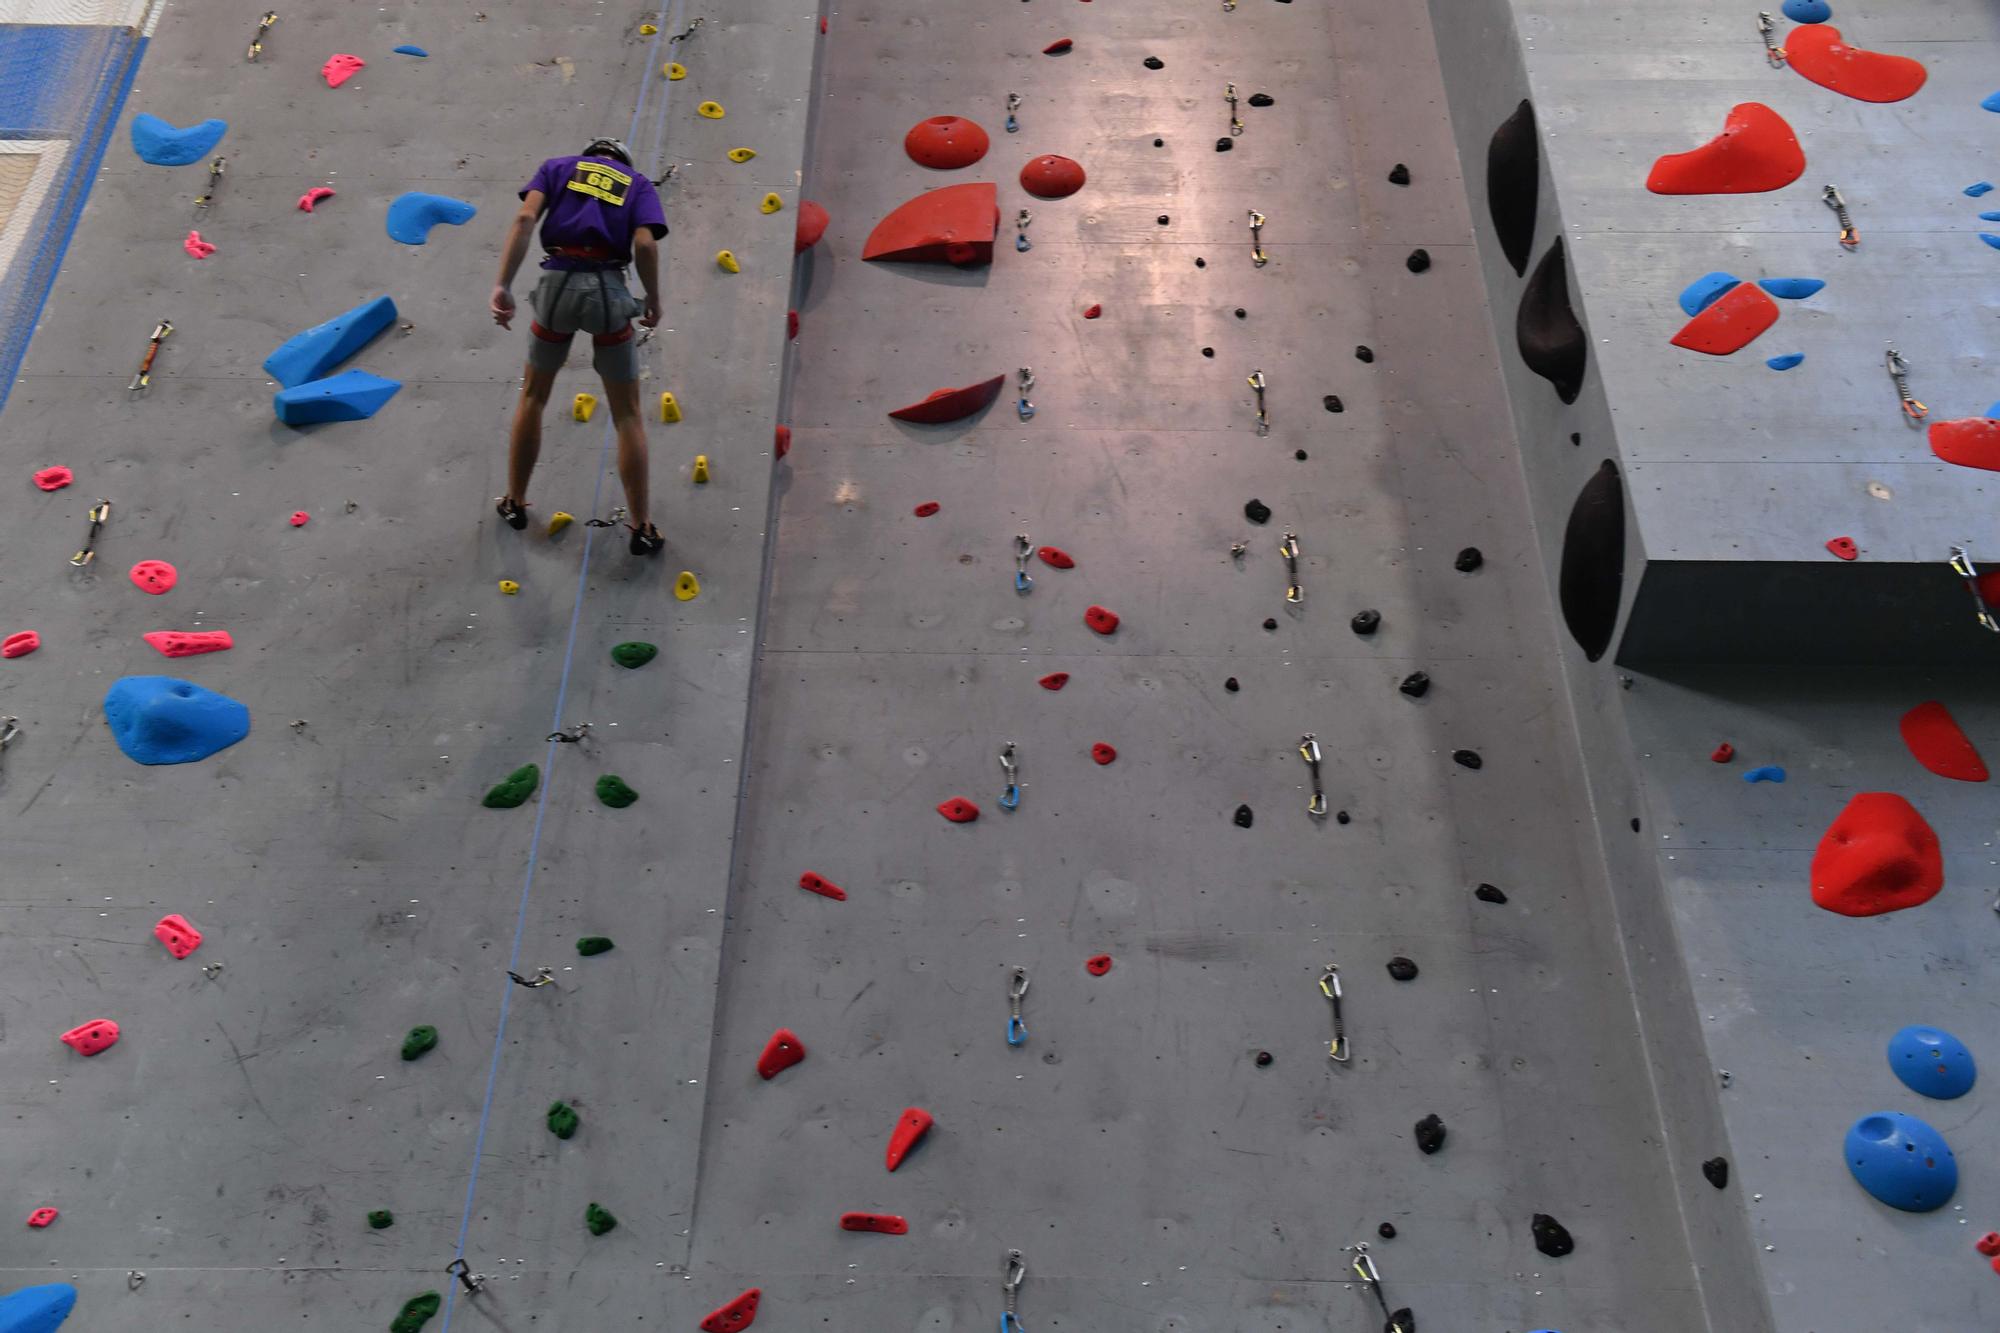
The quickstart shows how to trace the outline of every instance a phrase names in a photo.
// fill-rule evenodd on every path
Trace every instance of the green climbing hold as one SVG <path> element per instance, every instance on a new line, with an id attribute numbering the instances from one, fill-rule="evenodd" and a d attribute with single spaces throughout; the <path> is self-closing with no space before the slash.
<path id="1" fill-rule="evenodd" d="M 442 1302 L 441 1296 L 436 1292 L 428 1292 L 408 1300 L 390 1328 L 390 1333 L 417 1333 L 427 1321 L 439 1312 Z"/>
<path id="2" fill-rule="evenodd" d="M 391 1211 L 384 1209 L 370 1211 L 367 1215 L 367 1220 L 370 1227 L 377 1230 L 385 1229 L 393 1225 L 394 1219 Z"/>
<path id="3" fill-rule="evenodd" d="M 588 1205 L 586 1212 L 586 1225 L 593 1236 L 600 1236 L 615 1228 L 618 1224 L 616 1217 L 594 1201 Z"/>
<path id="4" fill-rule="evenodd" d="M 406 1061 L 415 1060 L 432 1049 L 438 1044 L 439 1037 L 435 1026 L 421 1025 L 411 1029 L 405 1038 L 402 1047 L 402 1058 Z"/>
<path id="5" fill-rule="evenodd" d="M 601 803 L 612 808 L 625 808 L 638 800 L 638 793 L 631 788 L 617 775 L 606 774 L 600 777 L 596 784 L 596 794 Z"/>
<path id="6" fill-rule="evenodd" d="M 575 1110 L 563 1101 L 557 1101 L 550 1106 L 547 1115 L 548 1129 L 559 1138 L 566 1140 L 573 1136 L 580 1124 L 580 1118 Z"/>
<path id="7" fill-rule="evenodd" d="M 628 669 L 635 669 L 646 664 L 657 655 L 658 649 L 654 644 L 640 641 L 631 641 L 616 645 L 611 651 L 612 659 L 619 665 Z"/>
<path id="8" fill-rule="evenodd" d="M 488 808 L 515 808 L 524 803 L 537 789 L 540 775 L 538 765 L 528 764 L 514 771 L 504 781 L 490 789 L 481 803 Z"/>
<path id="9" fill-rule="evenodd" d="M 576 947 L 579 954 L 586 957 L 598 955 L 609 951 L 614 947 L 614 943 L 609 937 L 597 936 L 588 936 L 577 939 Z"/>

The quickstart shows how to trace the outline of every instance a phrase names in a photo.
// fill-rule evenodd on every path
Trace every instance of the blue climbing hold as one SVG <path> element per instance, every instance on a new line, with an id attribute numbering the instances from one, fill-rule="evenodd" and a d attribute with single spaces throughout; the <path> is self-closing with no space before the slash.
<path id="1" fill-rule="evenodd" d="M 388 235 L 394 240 L 409 245 L 423 245 L 433 227 L 440 224 L 461 225 L 470 220 L 477 211 L 474 205 L 451 197 L 420 192 L 408 192 L 396 198 L 388 208 L 386 222 Z"/>
<path id="2" fill-rule="evenodd" d="M 1740 283 L 1740 279 L 1726 272 L 1713 271 L 1690 283 L 1679 296 L 1679 303 L 1684 312 L 1691 317 L 1697 315 L 1709 305 Z"/>
<path id="3" fill-rule="evenodd" d="M 2000 419 L 2000 401 L 1991 404 L 1984 415 L 1990 419 Z"/>
<path id="4" fill-rule="evenodd" d="M 1972 1089 L 1976 1078 L 1976 1067 L 1970 1050 L 1952 1034 L 1928 1026 L 1915 1025 L 1900 1029 L 1888 1042 L 1887 1053 L 1892 1070 L 1905 1085 L 1922 1095 L 1938 1099 L 1956 1099 Z"/>
<path id="5" fill-rule="evenodd" d="M 1989 221 L 2000 221 L 2000 211 L 1987 211 L 1979 214 L 1980 220 Z"/>
<path id="6" fill-rule="evenodd" d="M 1831 6 L 1824 0 L 1785 0 L 1781 10 L 1786 17 L 1794 22 L 1813 24 L 1825 22 L 1831 17 Z"/>
<path id="7" fill-rule="evenodd" d="M 1763 782 L 1782 783 L 1786 781 L 1786 770 L 1777 766 L 1760 766 L 1746 771 L 1743 775 L 1743 781 L 1750 783 L 1759 783 Z"/>
<path id="8" fill-rule="evenodd" d="M 244 704 L 189 682 L 166 676 L 129 676 L 116 681 L 104 698 L 105 717 L 121 750 L 134 761 L 148 765 L 179 764 L 201 760 L 242 740 L 250 731 L 250 714 Z"/>
<path id="9" fill-rule="evenodd" d="M 2000 249 L 2000 237 L 1990 233 L 1979 233 L 1980 239 L 1993 248 Z"/>
<path id="10" fill-rule="evenodd" d="M 75 1287 L 65 1282 L 24 1287 L 0 1299 L 0 1333 L 52 1333 L 62 1325 L 75 1305 L 78 1293 Z"/>
<path id="11" fill-rule="evenodd" d="M 411 44 L 403 44 L 393 48 L 393 52 L 421 58 L 427 58 L 429 54 L 424 48 Z"/>
<path id="12" fill-rule="evenodd" d="M 1814 278 L 1768 278 L 1758 280 L 1758 285 L 1772 296 L 1789 300 L 1802 300 L 1815 295 L 1825 287 L 1825 281 Z"/>
<path id="13" fill-rule="evenodd" d="M 183 130 L 148 112 L 134 116 L 130 129 L 133 148 L 140 158 L 150 164 L 166 166 L 185 165 L 199 160 L 218 144 L 228 129 L 227 121 L 211 118 Z"/>
<path id="14" fill-rule="evenodd" d="M 1977 198 L 1989 192 L 1994 188 L 1992 183 L 1982 181 L 1966 187 L 1963 192 L 1966 196 Z"/>
<path id="15" fill-rule="evenodd" d="M 1843 1146 L 1847 1165 L 1857 1182 L 1879 1201 L 1908 1212 L 1929 1212 L 1946 1204 L 1955 1192 L 1958 1173 L 1954 1155 L 1940 1133 L 1925 1122 L 1902 1113 L 1886 1111 L 1863 1117 L 1848 1132 Z"/>
<path id="16" fill-rule="evenodd" d="M 1983 109 L 1994 112 L 2000 112 L 2000 92 L 1995 92 L 1982 100 L 1981 105 Z"/>
<path id="17" fill-rule="evenodd" d="M 1766 365 L 1771 369 L 1777 371 L 1787 371 L 1794 368 L 1803 363 L 1806 354 L 1800 353 L 1789 353 L 1767 358 Z"/>
<path id="18" fill-rule="evenodd" d="M 392 299 L 385 295 L 371 300 L 325 322 L 294 335 L 267 357 L 262 368 L 286 388 L 324 377 L 397 319 L 397 309 Z"/>
<path id="19" fill-rule="evenodd" d="M 340 421 L 364 420 L 370 418 L 400 390 L 402 383 L 358 370 L 350 370 L 333 377 L 305 382 L 282 390 L 274 396 L 274 410 L 282 423 L 293 426 Z"/>

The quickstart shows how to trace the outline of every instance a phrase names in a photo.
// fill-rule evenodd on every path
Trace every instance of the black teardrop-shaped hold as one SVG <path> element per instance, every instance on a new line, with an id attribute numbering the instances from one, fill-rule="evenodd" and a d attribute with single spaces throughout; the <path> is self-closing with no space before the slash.
<path id="1" fill-rule="evenodd" d="M 1151 70 L 1158 70 L 1164 68 L 1164 61 L 1155 56 L 1149 56 L 1144 59 L 1144 63 L 1145 67 Z"/>
<path id="2" fill-rule="evenodd" d="M 1396 1237 L 1397 1230 L 1393 1223 L 1385 1222 L 1378 1225 L 1378 1235 L 1384 1239 L 1392 1239 Z"/>
<path id="3" fill-rule="evenodd" d="M 1226 691 L 1233 693 L 1240 691 L 1240 685 L 1238 679 L 1234 677 L 1230 677 L 1225 682 L 1224 687 Z"/>
<path id="4" fill-rule="evenodd" d="M 1268 522 L 1272 514 L 1272 510 L 1258 499 L 1254 498 L 1245 504 L 1244 509 L 1245 516 L 1252 522 L 1260 525 Z"/>
<path id="5" fill-rule="evenodd" d="M 1726 1158 L 1718 1156 L 1707 1160 L 1701 1164 L 1702 1173 L 1711 1185 L 1718 1189 L 1726 1188 L 1729 1178 L 1729 1164 Z"/>
<path id="6" fill-rule="evenodd" d="M 1565 1227 L 1550 1215 L 1537 1213 L 1532 1217 L 1532 1229 L 1537 1250 L 1550 1257 L 1563 1257 L 1574 1250 L 1574 1240 Z"/>
<path id="7" fill-rule="evenodd" d="M 1214 151 L 1221 152 L 1233 151 L 1234 141 L 1231 137 L 1224 136 L 1217 139 Z"/>
<path id="8" fill-rule="evenodd" d="M 1418 1121 L 1414 1127 L 1416 1142 L 1421 1151 L 1427 1155 L 1434 1154 L 1442 1147 L 1446 1137 L 1446 1129 L 1443 1121 L 1436 1114 L 1431 1114 Z"/>
<path id="9" fill-rule="evenodd" d="M 1477 770 L 1483 766 L 1483 760 L 1478 752 L 1467 749 L 1454 750 L 1452 757 L 1455 762 L 1468 769 Z"/>
<path id="10" fill-rule="evenodd" d="M 1366 609 L 1356 613 L 1351 619 L 1350 626 L 1354 633 L 1364 637 L 1374 634 L 1380 626 L 1382 617 L 1378 610 Z"/>
<path id="11" fill-rule="evenodd" d="M 1264 93 L 1255 93 L 1250 96 L 1248 101 L 1251 106 L 1261 108 L 1268 107 L 1275 104 L 1275 100 L 1271 95 Z"/>
<path id="12" fill-rule="evenodd" d="M 1467 547 L 1460 551 L 1454 561 L 1454 568 L 1460 572 L 1473 572 L 1483 566 L 1483 553 L 1476 547 Z"/>
<path id="13" fill-rule="evenodd" d="M 1420 670 L 1409 674 L 1399 685 L 1399 691 L 1410 697 L 1421 698 L 1426 694 L 1432 682 L 1426 673 Z"/>
<path id="14" fill-rule="evenodd" d="M 1426 249 L 1418 248 L 1411 253 L 1406 260 L 1406 267 L 1413 273 L 1421 273 L 1427 271 L 1431 266 L 1431 258 Z"/>
<path id="15" fill-rule="evenodd" d="M 1387 970 L 1393 979 L 1402 982 L 1413 980 L 1420 972 L 1415 960 L 1402 956 L 1397 956 L 1390 959 L 1386 965 Z"/>
<path id="16" fill-rule="evenodd" d="M 1253 826 L 1254 814 L 1248 804 L 1239 805 L 1234 813 L 1233 818 L 1235 824 L 1239 827 L 1247 829 Z"/>
<path id="17" fill-rule="evenodd" d="M 1489 144 L 1487 167 L 1487 190 L 1489 210 L 1503 254 L 1517 275 L 1524 272 L 1533 245 L 1539 186 L 1539 141 L 1533 106 L 1524 98 L 1515 111 L 1496 129 Z"/>
<path id="18" fill-rule="evenodd" d="M 1390 183 L 1400 186 L 1406 186 L 1410 184 L 1411 178 L 1407 164 L 1397 163 L 1390 172 L 1387 178 Z"/>
<path id="19" fill-rule="evenodd" d="M 1372 349 L 1365 345 L 1358 345 L 1355 350 L 1356 358 L 1364 363 L 1371 363 L 1376 359 Z"/>
<path id="20" fill-rule="evenodd" d="M 1558 599 L 1566 627 L 1589 661 L 1597 661 L 1608 649 L 1619 613 L 1625 545 L 1625 521 L 1622 480 L 1615 464 L 1606 459 L 1581 489 L 1572 508 L 1565 531 L 1559 569 Z"/>
<path id="21" fill-rule="evenodd" d="M 1570 302 L 1563 240 L 1556 240 L 1525 285 L 1517 311 L 1516 329 L 1518 350 L 1528 369 L 1551 382 L 1563 404 L 1573 403 L 1579 395 L 1587 363 L 1587 338 Z"/>
<path id="22" fill-rule="evenodd" d="M 1494 904 L 1504 904 L 1509 900 L 1504 891 L 1489 883 L 1481 883 L 1475 890 L 1475 897 L 1481 901 Z"/>
<path id="23" fill-rule="evenodd" d="M 1337 395 L 1329 394 L 1323 397 L 1323 406 L 1328 413 L 1344 413 L 1344 403 Z"/>

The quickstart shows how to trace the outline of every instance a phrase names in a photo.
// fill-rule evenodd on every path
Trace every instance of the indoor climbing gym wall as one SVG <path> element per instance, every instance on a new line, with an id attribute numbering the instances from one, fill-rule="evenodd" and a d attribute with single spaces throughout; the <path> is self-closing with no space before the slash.
<path id="1" fill-rule="evenodd" d="M 2000 19 L 1976 0 L 1585 6 L 1558 0 L 957 0 L 341 3 L 0 0 L 0 372 L 0 495 L 0 788 L 12 928 L 0 934 L 15 1240 L 0 1265 L 0 1333 L 688 1329 L 1580 1333 L 1959 1333 L 2000 1316 L 2000 1220 L 1983 1111 L 1996 862 L 1981 786 L 2000 725 L 1981 475 L 2000 466 L 1983 325 Z M 580 349 L 556 385 L 524 530 L 494 514 L 528 332 L 487 312 L 502 236 L 538 163 L 617 136 L 664 200 L 663 318 L 638 346 L 659 557 L 629 554 L 610 408 Z"/>

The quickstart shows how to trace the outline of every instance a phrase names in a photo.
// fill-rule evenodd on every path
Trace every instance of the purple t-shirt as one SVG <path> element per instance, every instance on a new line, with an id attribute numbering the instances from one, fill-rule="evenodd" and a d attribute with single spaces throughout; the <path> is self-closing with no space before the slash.
<path id="1" fill-rule="evenodd" d="M 572 258 L 551 253 L 540 263 L 543 269 L 593 269 L 629 263 L 632 237 L 639 228 L 648 228 L 657 239 L 669 232 L 655 187 L 645 175 L 609 157 L 564 156 L 545 161 L 520 196 L 539 190 L 546 200 L 541 236 L 545 250 L 579 248 L 605 252 L 602 257 Z"/>

